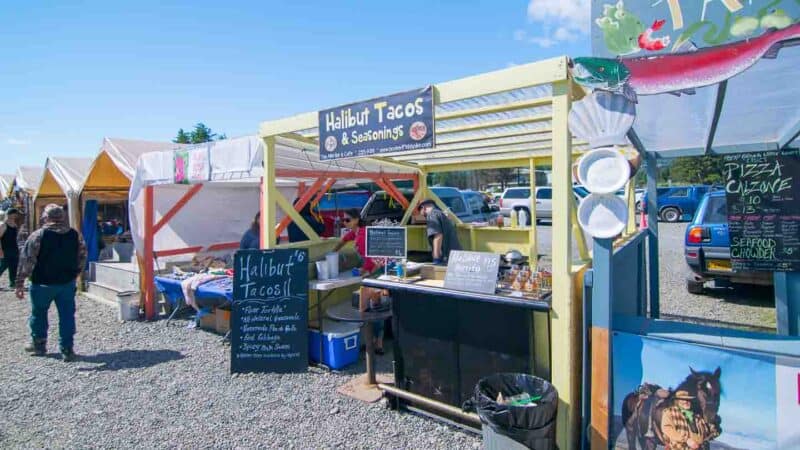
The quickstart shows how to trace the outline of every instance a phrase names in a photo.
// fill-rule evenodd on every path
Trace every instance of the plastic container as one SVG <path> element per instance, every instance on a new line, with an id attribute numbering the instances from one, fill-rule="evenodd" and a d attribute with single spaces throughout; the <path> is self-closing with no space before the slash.
<path id="1" fill-rule="evenodd" d="M 630 166 L 627 160 L 616 148 L 610 147 L 604 147 L 592 150 L 588 152 L 579 160 L 577 173 L 580 182 L 592 193 L 605 194 L 614 193 L 623 188 L 629 179 L 631 174 Z"/>
<path id="2" fill-rule="evenodd" d="M 360 325 L 356 323 L 341 322 L 324 320 L 323 325 L 323 357 L 321 362 L 330 368 L 337 370 L 357 362 L 359 356 L 360 334 Z M 319 331 L 313 329 L 309 331 L 309 357 L 312 361 L 320 362 L 320 335 Z"/>
<path id="3" fill-rule="evenodd" d="M 117 294 L 117 298 L 119 306 L 118 319 L 121 321 L 136 321 L 139 319 L 140 305 L 140 293 L 135 291 L 125 291 Z"/>
<path id="4" fill-rule="evenodd" d="M 598 194 L 592 193 L 581 202 L 578 208 L 578 221 L 582 229 L 595 238 L 611 238 L 619 234 L 624 230 L 628 220 L 628 209 L 625 201 L 612 194 Z"/>
<path id="5" fill-rule="evenodd" d="M 326 254 L 326 259 L 328 267 L 328 279 L 334 279 L 339 277 L 339 252 L 330 252 Z"/>
<path id="6" fill-rule="evenodd" d="M 327 261 L 317 261 L 316 263 L 317 275 L 317 279 L 321 281 L 329 279 L 329 267 Z"/>
<path id="7" fill-rule="evenodd" d="M 555 388 L 546 380 L 531 375 L 515 373 L 500 373 L 481 379 L 475 387 L 473 398 L 465 402 L 464 409 L 468 411 L 475 410 L 478 414 L 482 424 L 482 432 L 484 440 L 484 449 L 501 450 L 531 449 L 540 450 L 554 450 L 556 446 L 556 424 L 558 401 L 558 394 Z M 536 398 L 535 402 L 525 406 L 497 403 L 499 393 L 506 398 L 523 394 Z"/>

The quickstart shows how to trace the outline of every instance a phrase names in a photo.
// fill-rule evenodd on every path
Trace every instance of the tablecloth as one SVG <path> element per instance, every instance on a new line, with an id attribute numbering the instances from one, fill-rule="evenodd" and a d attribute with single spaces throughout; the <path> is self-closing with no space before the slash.
<path id="1" fill-rule="evenodd" d="M 226 277 L 205 282 L 197 287 L 195 297 L 198 305 L 202 307 L 207 306 L 221 306 L 231 302 L 233 298 L 232 294 L 233 288 L 232 277 Z M 162 293 L 170 304 L 174 306 L 178 304 L 184 298 L 181 286 L 181 280 L 175 278 L 164 276 L 158 276 L 154 278 L 157 290 Z"/>

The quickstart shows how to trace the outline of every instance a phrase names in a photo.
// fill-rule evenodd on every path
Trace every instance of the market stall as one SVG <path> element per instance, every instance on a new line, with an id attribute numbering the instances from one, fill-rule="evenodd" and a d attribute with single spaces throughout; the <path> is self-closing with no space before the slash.
<path id="1" fill-rule="evenodd" d="M 11 189 L 12 194 L 17 196 L 17 201 L 24 209 L 26 216 L 23 236 L 35 229 L 34 214 L 32 213 L 33 205 L 33 199 L 39 186 L 44 169 L 42 167 L 28 166 L 20 166 L 17 170 Z"/>
<path id="2" fill-rule="evenodd" d="M 575 58 L 573 72 L 577 81 L 594 90 L 587 98 L 614 98 L 616 107 L 597 112 L 589 122 L 609 124 L 608 117 L 624 108 L 635 108 L 635 125 L 627 124 L 629 141 L 646 160 L 648 229 L 622 239 L 594 238 L 592 283 L 587 283 L 587 336 L 591 335 L 591 397 L 586 400 L 587 444 L 594 448 L 654 448 L 658 446 L 710 448 L 796 448 L 798 443 L 800 350 L 800 247 L 799 234 L 800 160 L 797 150 L 800 131 L 800 47 L 800 8 L 795 2 L 766 1 L 722 2 L 593 3 L 593 57 Z M 710 276 L 744 277 L 753 272 L 772 278 L 774 286 L 776 333 L 728 328 L 707 316 L 698 318 L 704 325 L 661 315 L 657 186 L 660 161 L 683 156 L 714 156 L 720 159 L 721 190 L 706 196 L 695 218 L 715 211 L 712 230 L 693 222 L 685 240 L 702 244 L 684 249 L 687 263 L 697 262 L 686 286 L 701 289 Z M 637 25 L 654 24 L 639 45 L 624 38 L 637 31 Z M 694 414 L 693 420 L 667 422 L 672 411 Z M 672 433 L 685 423 L 692 434 Z M 707 427 L 698 433 L 697 423 Z"/>
<path id="3" fill-rule="evenodd" d="M 88 172 L 80 192 L 84 224 L 98 224 L 97 227 L 82 226 L 85 242 L 98 241 L 98 232 L 106 248 L 112 247 L 117 255 L 116 259 L 124 261 L 128 260 L 132 244 L 127 236 L 130 229 L 128 218 L 128 196 L 132 181 L 136 172 L 136 164 L 140 155 L 150 152 L 165 151 L 185 147 L 180 144 L 113 138 L 106 137 Z M 89 261 L 98 261 L 99 249 L 90 249 Z"/>
<path id="4" fill-rule="evenodd" d="M 263 168 L 263 143 L 258 137 L 251 136 L 208 143 L 173 151 L 144 153 L 139 159 L 129 196 L 131 229 L 136 250 L 142 269 L 142 291 L 147 319 L 155 318 L 155 287 L 153 283 L 158 263 L 162 269 L 166 263 L 177 258 L 185 261 L 199 254 L 229 257 L 239 247 L 242 234 L 251 227 L 255 213 L 259 211 L 260 197 L 280 201 L 287 209 L 261 213 L 261 228 L 272 226 L 272 238 L 275 243 L 294 219 L 310 241 L 285 245 L 309 249 L 312 259 L 317 259 L 331 249 L 338 240 L 322 239 L 298 214 L 308 202 L 316 202 L 337 183 L 348 184 L 356 180 L 383 180 L 387 178 L 411 179 L 414 175 L 406 170 L 381 171 L 377 164 L 330 164 L 288 153 L 279 156 L 278 170 L 266 175 Z M 261 179 L 270 176 L 271 189 L 262 195 Z M 293 206 L 290 199 L 297 199 Z"/>
<path id="5" fill-rule="evenodd" d="M 14 183 L 15 175 L 11 174 L 0 174 L 0 201 L 4 200 L 12 195 L 12 186 Z"/>
<path id="6" fill-rule="evenodd" d="M 573 140 L 566 123 L 572 100 L 584 96 L 568 76 L 568 60 L 563 57 L 520 66 L 344 106 L 262 123 L 259 133 L 265 144 L 264 166 L 268 175 L 275 173 L 283 155 L 294 154 L 296 159 L 316 158 L 335 164 L 375 164 L 419 172 L 419 180 L 401 223 L 407 234 L 407 250 L 429 251 L 426 226 L 409 224 L 419 202 L 430 197 L 443 212 L 449 209 L 427 186 L 427 175 L 434 172 L 524 167 L 535 173 L 538 163 L 553 165 L 552 265 L 545 270 L 535 265 L 539 255 L 536 227 L 463 223 L 451 214 L 462 248 L 495 257 L 515 249 L 531 262 L 527 280 L 553 277 L 545 290 L 536 285 L 525 292 L 512 281 L 496 287 L 498 274 L 508 278 L 513 267 L 489 273 L 491 292 L 479 294 L 466 287 L 446 283 L 444 269 L 428 266 L 415 279 L 365 280 L 363 286 L 387 290 L 395 301 L 394 320 L 400 335 L 395 343 L 396 359 L 405 363 L 395 371 L 395 384 L 381 386 L 408 406 L 421 407 L 463 420 L 457 405 L 477 377 L 501 370 L 516 370 L 550 379 L 559 391 L 558 440 L 560 448 L 576 448 L 579 434 L 581 355 L 580 332 L 580 284 L 589 260 L 582 234 L 578 232 L 571 175 L 574 158 L 586 145 Z M 288 205 L 266 194 L 262 199 L 262 217 L 269 218 Z M 275 224 L 268 221 L 262 229 L 262 242 L 267 249 L 275 247 Z M 458 369 L 460 351 L 472 355 L 485 366 Z M 437 362 L 430 347 L 436 343 L 450 362 Z M 274 191 L 273 176 L 264 176 L 264 192 Z M 535 223 L 536 201 L 530 201 L 531 223 Z M 475 328 L 476 321 L 497 321 Z M 510 332 L 497 334 L 497 329 L 513 328 Z M 450 264 L 447 271 L 464 265 Z"/>
<path id="7" fill-rule="evenodd" d="M 37 224 L 42 210 L 48 203 L 54 203 L 67 207 L 70 226 L 79 230 L 81 226 L 81 206 L 79 201 L 81 189 L 88 173 L 92 162 L 91 158 L 48 157 L 43 173 L 33 200 L 33 221 Z"/>

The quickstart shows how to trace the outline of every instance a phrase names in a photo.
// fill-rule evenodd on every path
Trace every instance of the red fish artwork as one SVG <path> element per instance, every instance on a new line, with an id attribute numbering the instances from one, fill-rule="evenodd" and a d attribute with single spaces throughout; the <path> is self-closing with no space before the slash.
<path id="1" fill-rule="evenodd" d="M 623 93 L 634 101 L 636 95 L 650 95 L 663 93 L 690 94 L 697 88 L 716 84 L 735 76 L 751 67 L 762 58 L 776 58 L 781 48 L 800 44 L 800 23 L 796 23 L 783 29 L 772 29 L 757 37 L 717 46 L 700 49 L 693 49 L 671 54 L 664 54 L 635 58 L 606 58 L 582 57 L 574 59 L 572 73 L 575 81 L 584 86 Z"/>
<path id="2" fill-rule="evenodd" d="M 665 48 L 670 44 L 670 37 L 668 36 L 655 38 L 651 35 L 655 32 L 658 31 L 663 27 L 665 20 L 655 20 L 653 24 L 638 36 L 638 44 L 640 48 L 644 50 L 655 51 L 663 50 Z"/>

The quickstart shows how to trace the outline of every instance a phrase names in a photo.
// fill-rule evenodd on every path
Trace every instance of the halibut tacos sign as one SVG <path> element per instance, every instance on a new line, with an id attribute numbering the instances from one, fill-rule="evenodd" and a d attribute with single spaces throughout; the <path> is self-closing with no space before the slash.
<path id="1" fill-rule="evenodd" d="M 332 160 L 345 158 L 364 157 L 421 149 L 432 148 L 434 143 L 433 89 L 429 86 L 424 88 L 337 107 L 319 112 L 319 148 L 321 160 Z"/>

